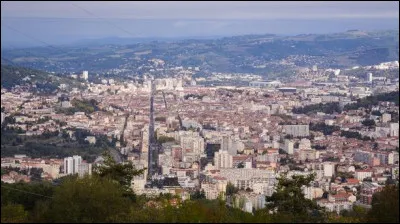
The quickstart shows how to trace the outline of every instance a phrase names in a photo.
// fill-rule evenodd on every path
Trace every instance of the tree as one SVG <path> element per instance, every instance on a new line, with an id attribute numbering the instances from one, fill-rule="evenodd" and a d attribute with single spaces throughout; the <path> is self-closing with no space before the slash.
<path id="1" fill-rule="evenodd" d="M 240 162 L 237 167 L 238 168 L 244 168 L 245 167 L 243 163 L 244 162 Z"/>
<path id="2" fill-rule="evenodd" d="M 238 192 L 238 188 L 237 188 L 230 182 L 229 182 L 226 187 L 226 194 L 227 196 L 231 196 L 237 193 Z"/>
<path id="3" fill-rule="evenodd" d="M 1 209 L 1 223 L 19 223 L 26 222 L 28 214 L 29 213 L 24 210 L 24 206 L 19 204 L 8 204 L 4 206 L 2 204 Z"/>
<path id="4" fill-rule="evenodd" d="M 382 116 L 382 113 L 378 110 L 373 110 L 371 113 L 371 115 L 378 116 Z"/>
<path id="5" fill-rule="evenodd" d="M 362 121 L 362 123 L 364 126 L 371 127 L 376 125 L 374 120 L 370 119 L 364 119 L 366 120 Z"/>
<path id="6" fill-rule="evenodd" d="M 86 176 L 82 178 L 71 177 L 65 180 L 62 185 L 57 188 L 54 195 L 46 215 L 48 218 L 47 222 L 68 222 L 72 223 L 87 222 L 111 222 L 123 215 L 129 212 L 129 200 L 123 196 L 125 189 L 116 182 L 106 178 L 101 178 L 98 176 Z"/>
<path id="7" fill-rule="evenodd" d="M 286 222 L 319 222 L 324 221 L 325 215 L 323 211 L 315 202 L 305 198 L 301 188 L 304 186 L 309 186 L 311 182 L 315 179 L 315 174 L 311 174 L 307 176 L 297 175 L 293 175 L 291 178 L 287 177 L 287 174 L 283 174 L 278 178 L 278 183 L 276 187 L 276 192 L 273 193 L 272 196 L 267 196 L 266 199 L 268 204 L 267 207 L 270 211 L 274 211 L 277 218 L 282 219 Z"/>
<path id="8" fill-rule="evenodd" d="M 198 191 L 200 190 L 196 190 L 193 194 L 192 193 L 190 198 L 193 200 L 205 199 L 206 198 L 204 190 Z"/>
<path id="9" fill-rule="evenodd" d="M 116 163 L 116 162 L 112 157 L 109 152 L 104 152 L 103 154 L 104 160 L 104 164 L 95 167 L 93 173 L 98 176 L 102 178 L 107 178 L 114 181 L 118 182 L 126 191 L 130 191 L 131 189 L 131 181 L 135 175 L 136 176 L 140 175 L 144 172 L 145 168 L 139 170 L 135 169 L 131 161 L 127 163 Z"/>
<path id="10" fill-rule="evenodd" d="M 34 208 L 38 201 L 43 200 L 52 196 L 54 191 L 54 187 L 50 183 L 46 182 L 34 183 L 17 183 L 13 184 L 1 183 L 1 199 L 2 207 L 8 204 L 18 204 L 23 206 L 25 210 L 30 211 Z M 26 192 L 30 192 L 32 194 L 27 194 Z"/>
<path id="11" fill-rule="evenodd" d="M 399 223 L 399 184 L 395 185 L 386 185 L 382 191 L 374 194 L 372 200 L 372 208 L 369 212 L 367 216 L 367 222 L 374 223 Z"/>

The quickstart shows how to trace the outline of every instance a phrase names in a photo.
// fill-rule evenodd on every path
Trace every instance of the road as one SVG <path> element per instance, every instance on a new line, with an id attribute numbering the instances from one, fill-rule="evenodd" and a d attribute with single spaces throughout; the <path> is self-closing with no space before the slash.
<path id="1" fill-rule="evenodd" d="M 154 102 L 155 84 L 153 80 L 151 82 L 150 102 L 150 106 L 149 123 L 149 129 L 148 136 L 149 134 L 149 139 L 148 144 L 149 142 L 148 157 L 148 175 L 147 179 L 150 180 L 154 173 L 155 163 L 155 158 L 153 158 L 155 152 L 154 152 L 156 141 L 155 143 L 154 132 Z"/>

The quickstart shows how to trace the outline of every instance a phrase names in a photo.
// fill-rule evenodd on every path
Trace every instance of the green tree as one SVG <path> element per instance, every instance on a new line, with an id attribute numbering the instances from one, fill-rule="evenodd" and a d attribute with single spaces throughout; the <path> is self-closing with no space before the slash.
<path id="1" fill-rule="evenodd" d="M 206 198 L 204 190 L 196 190 L 193 194 L 192 193 L 190 198 L 193 200 L 204 199 Z"/>
<path id="2" fill-rule="evenodd" d="M 238 168 L 244 168 L 245 167 L 243 163 L 244 162 L 240 162 L 237 167 Z"/>
<path id="3" fill-rule="evenodd" d="M 226 194 L 227 196 L 231 196 L 237 193 L 238 192 L 238 188 L 237 188 L 230 182 L 229 182 L 226 187 Z"/>
<path id="4" fill-rule="evenodd" d="M 43 200 L 50 198 L 53 194 L 54 188 L 50 183 L 44 182 L 39 182 L 41 183 L 35 182 L 37 183 L 19 183 L 11 184 L 1 183 L 1 205 L 4 206 L 8 204 L 19 204 L 23 206 L 25 210 L 30 211 L 34 208 L 35 205 L 38 201 Z"/>
<path id="5" fill-rule="evenodd" d="M 104 160 L 104 164 L 96 166 L 93 171 L 94 175 L 96 175 L 102 178 L 107 178 L 114 181 L 118 182 L 126 191 L 130 191 L 131 189 L 131 182 L 134 176 L 141 175 L 144 171 L 146 169 L 141 169 L 139 170 L 135 169 L 131 161 L 130 161 L 126 163 L 117 163 L 112 157 L 109 152 L 104 152 L 103 154 Z"/>
<path id="6" fill-rule="evenodd" d="M 8 204 L 4 206 L 2 204 L 1 209 L 1 223 L 20 223 L 25 222 L 27 221 L 28 211 L 27 213 L 24 209 L 24 206 L 19 204 Z"/>
<path id="7" fill-rule="evenodd" d="M 71 177 L 66 179 L 61 186 L 56 189 L 53 199 L 47 212 L 48 222 L 68 222 L 72 223 L 87 222 L 112 222 L 121 216 L 129 212 L 129 200 L 123 196 L 125 189 L 116 182 L 106 178 L 100 178 L 97 176 L 86 176 L 82 178 Z"/>
<path id="8" fill-rule="evenodd" d="M 367 221 L 371 223 L 399 223 L 399 184 L 395 185 L 386 185 L 381 192 L 375 193 L 372 200 L 372 208 L 369 212 L 367 216 Z"/>
<path id="9" fill-rule="evenodd" d="M 307 176 L 293 175 L 291 178 L 287 177 L 287 174 L 282 174 L 278 179 L 278 183 L 276 188 L 276 192 L 273 193 L 272 196 L 266 198 L 268 204 L 267 207 L 270 210 L 275 212 L 275 218 L 282 221 L 287 222 L 319 222 L 324 221 L 324 213 L 322 209 L 314 202 L 310 200 L 305 198 L 302 190 L 302 186 L 309 186 L 311 182 L 315 179 L 315 174 L 311 174 Z"/>
<path id="10" fill-rule="evenodd" d="M 362 123 L 364 126 L 371 127 L 376 125 L 374 120 L 372 119 L 364 119 L 366 120 L 362 121 Z"/>

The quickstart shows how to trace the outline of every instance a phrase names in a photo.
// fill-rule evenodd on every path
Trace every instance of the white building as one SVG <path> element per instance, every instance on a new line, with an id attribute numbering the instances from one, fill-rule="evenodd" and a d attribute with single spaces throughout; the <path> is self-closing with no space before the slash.
<path id="1" fill-rule="evenodd" d="M 74 174 L 79 173 L 79 165 L 81 165 L 82 161 L 82 160 L 81 156 L 73 155 L 75 156 L 71 157 L 64 158 L 64 173 L 67 174 Z"/>
<path id="2" fill-rule="evenodd" d="M 393 164 L 399 163 L 399 153 L 395 151 L 393 151 L 389 153 L 388 156 L 388 164 L 392 165 Z"/>
<path id="3" fill-rule="evenodd" d="M 332 177 L 335 173 L 335 164 L 330 162 L 326 162 L 323 164 L 324 170 L 324 177 Z"/>
<path id="4" fill-rule="evenodd" d="M 303 193 L 305 197 L 306 198 L 312 200 L 317 198 L 321 198 L 323 196 L 323 192 L 322 188 L 315 187 L 309 186 L 311 187 L 303 186 L 302 189 Z"/>
<path id="5" fill-rule="evenodd" d="M 90 143 L 91 144 L 95 144 L 96 142 L 96 137 L 94 136 L 87 136 L 84 140 Z"/>
<path id="6" fill-rule="evenodd" d="M 88 71 L 83 71 L 83 72 L 81 76 L 82 79 L 87 80 L 88 80 Z"/>
<path id="7" fill-rule="evenodd" d="M 216 169 L 225 168 L 232 168 L 233 166 L 233 156 L 229 154 L 228 155 L 228 151 L 224 151 L 220 150 L 217 152 L 215 152 L 214 157 L 214 165 Z"/>
<path id="8" fill-rule="evenodd" d="M 299 145 L 299 149 L 311 149 L 311 141 L 309 139 L 305 138 L 303 138 L 302 140 L 301 138 Z"/>
<path id="9" fill-rule="evenodd" d="M 68 108 L 72 107 L 72 103 L 71 105 L 70 101 L 62 101 L 61 103 L 61 107 L 64 108 Z"/>
<path id="10" fill-rule="evenodd" d="M 5 117 L 5 113 L 1 112 L 1 125 L 4 121 Z"/>
<path id="11" fill-rule="evenodd" d="M 351 211 L 353 207 L 353 203 L 349 201 L 337 201 L 339 202 L 333 201 L 324 200 L 320 200 L 316 203 L 320 206 L 326 208 L 327 211 L 331 212 L 335 212 L 339 215 L 341 211 L 346 210 Z"/>
<path id="12" fill-rule="evenodd" d="M 189 149 L 194 153 L 200 155 L 198 154 L 203 154 L 205 149 L 204 139 L 201 137 L 186 136 L 182 136 L 180 139 L 181 147 L 184 151 L 188 149 Z"/>
<path id="13" fill-rule="evenodd" d="M 390 123 L 390 136 L 393 137 L 398 137 L 399 135 L 399 123 Z"/>
<path id="14" fill-rule="evenodd" d="M 291 140 L 287 139 L 285 139 L 284 146 L 283 150 L 289 154 L 290 155 L 292 155 L 294 151 L 294 144 Z"/>
<path id="15" fill-rule="evenodd" d="M 286 134 L 292 135 L 294 137 L 304 137 L 309 136 L 309 125 L 284 125 L 284 129 Z"/>
<path id="16" fill-rule="evenodd" d="M 362 180 L 368 177 L 372 177 L 372 171 L 370 170 L 356 170 L 355 173 L 356 180 L 357 179 L 360 181 L 364 181 Z"/>
<path id="17" fill-rule="evenodd" d="M 92 173 L 92 164 L 88 163 L 82 163 L 78 165 L 78 173 L 79 177 L 83 177 L 86 174 L 91 175 Z"/>
<path id="18" fill-rule="evenodd" d="M 390 121 L 391 119 L 391 114 L 385 113 L 382 115 L 382 123 L 385 123 Z"/>
<path id="19" fill-rule="evenodd" d="M 223 196 L 225 195 L 226 191 L 227 182 L 225 178 L 221 178 L 216 181 L 214 180 L 210 182 L 203 182 L 201 185 L 201 189 L 205 191 L 204 192 L 206 197 L 206 199 L 211 200 L 217 199 L 220 195 Z"/>
<path id="20" fill-rule="evenodd" d="M 373 80 L 373 74 L 372 73 L 368 73 L 367 76 L 367 80 L 368 82 L 372 82 Z"/>
<path id="21" fill-rule="evenodd" d="M 271 186 L 273 186 L 274 185 L 276 181 L 275 172 L 271 170 L 255 169 L 254 168 L 250 169 L 244 169 L 246 168 L 239 169 L 231 168 L 229 169 L 220 169 L 220 176 L 225 178 L 239 189 L 246 189 L 248 188 L 253 189 L 253 185 L 256 183 L 267 183 Z"/>
<path id="22" fill-rule="evenodd" d="M 275 87 L 280 86 L 283 84 L 279 81 L 269 81 L 271 82 L 263 81 L 253 81 L 249 83 L 249 86 L 254 87 Z"/>
<path id="23" fill-rule="evenodd" d="M 261 182 L 257 183 L 254 183 L 253 186 L 253 192 L 257 194 L 263 194 L 267 196 L 272 196 L 275 190 L 275 186 L 271 185 L 267 182 Z"/>
<path id="24" fill-rule="evenodd" d="M 238 150 L 239 151 L 243 151 L 244 149 L 244 144 L 238 139 L 236 139 L 232 136 L 222 136 L 221 143 L 221 150 L 224 151 L 228 151 L 229 154 L 233 156 L 237 155 Z"/>

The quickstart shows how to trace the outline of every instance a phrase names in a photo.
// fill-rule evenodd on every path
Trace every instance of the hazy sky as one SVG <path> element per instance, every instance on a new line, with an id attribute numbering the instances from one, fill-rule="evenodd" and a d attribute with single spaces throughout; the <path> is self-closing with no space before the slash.
<path id="1" fill-rule="evenodd" d="M 395 1 L 389 2 L 271 2 L 139 2 L 120 2 L 116 1 L 100 2 L 61 1 L 57 2 L 17 2 L 1 1 L 1 15 L 2 19 L 1 32 L 2 42 L 29 42 L 33 44 L 43 45 L 39 40 L 52 44 L 65 43 L 87 38 L 101 38 L 113 36 L 126 37 L 165 37 L 234 35 L 264 33 L 286 34 L 317 33 L 329 33 L 345 31 L 349 29 L 375 30 L 380 29 L 398 29 L 399 22 L 399 3 Z"/>

